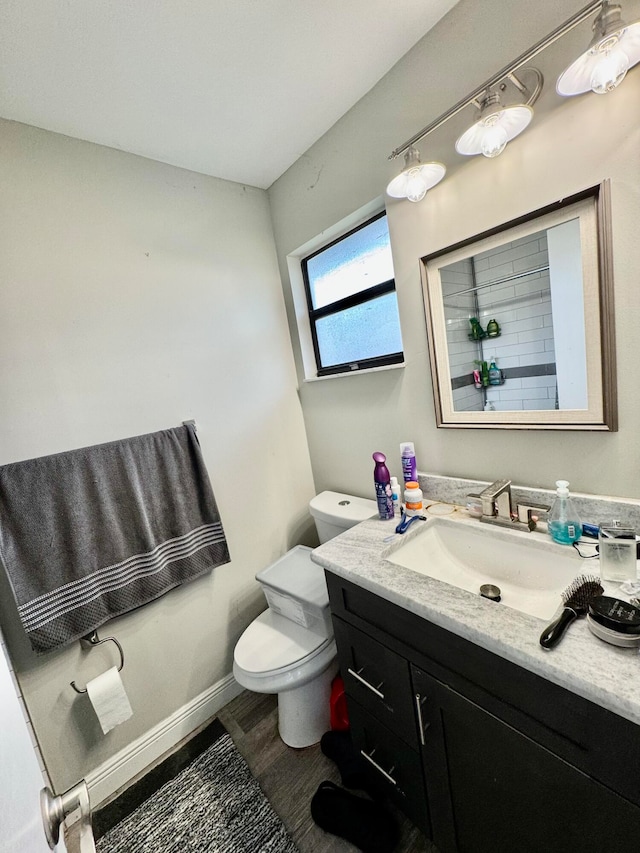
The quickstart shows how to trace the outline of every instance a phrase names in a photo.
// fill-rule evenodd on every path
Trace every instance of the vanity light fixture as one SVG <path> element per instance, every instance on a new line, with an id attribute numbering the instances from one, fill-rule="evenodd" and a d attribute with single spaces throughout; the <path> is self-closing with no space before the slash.
<path id="1" fill-rule="evenodd" d="M 590 90 L 599 94 L 606 94 L 618 86 L 626 75 L 628 69 L 640 61 L 640 21 L 626 26 L 621 17 L 621 5 L 605 2 L 593 23 L 593 37 L 586 51 L 579 56 L 559 77 L 556 86 L 559 95 L 570 96 L 581 94 Z"/>
<path id="2" fill-rule="evenodd" d="M 412 202 L 418 202 L 422 200 L 429 189 L 441 181 L 446 172 L 445 166 L 441 163 L 435 161 L 421 164 L 419 151 L 411 145 L 404 154 L 405 166 L 402 172 L 390 182 L 387 188 L 387 195 L 396 198 L 406 198 Z"/>
<path id="3" fill-rule="evenodd" d="M 531 120 L 533 112 L 531 108 L 542 87 L 542 77 L 536 69 L 525 67 L 539 54 L 597 12 L 593 26 L 594 36 L 588 50 L 561 75 L 556 86 L 560 95 L 573 95 L 592 89 L 598 93 L 609 91 L 620 83 L 628 69 L 640 61 L 640 21 L 627 26 L 622 22 L 619 5 L 603 0 L 593 0 L 584 7 L 489 79 L 403 143 L 389 155 L 389 160 L 405 154 L 405 170 L 388 185 L 387 192 L 390 196 L 418 201 L 445 176 L 445 168 L 441 163 L 420 165 L 415 145 L 469 106 L 475 106 L 479 113 L 475 124 L 456 141 L 456 150 L 462 154 L 483 154 L 488 157 L 494 157 L 501 153 L 507 143 L 525 129 Z M 523 102 L 514 106 L 502 106 L 508 82 L 512 83 L 523 97 Z M 422 186 L 422 168 L 436 166 Z M 533 72 L 537 77 L 530 85 L 526 85 L 526 72 Z"/>
<path id="4" fill-rule="evenodd" d="M 478 102 L 479 110 L 475 123 L 459 137 L 455 144 L 456 152 L 465 155 L 483 154 L 485 157 L 492 158 L 502 153 L 508 143 L 526 129 L 533 116 L 532 106 L 542 89 L 542 75 L 536 68 L 523 69 L 523 78 L 526 71 L 535 79 L 531 91 L 513 74 L 509 74 L 508 78 L 521 93 L 528 95 L 526 102 L 508 106 L 503 106 L 499 92 L 491 92 L 488 88 L 482 99 Z M 507 85 L 503 83 L 500 89 L 504 90 Z"/>

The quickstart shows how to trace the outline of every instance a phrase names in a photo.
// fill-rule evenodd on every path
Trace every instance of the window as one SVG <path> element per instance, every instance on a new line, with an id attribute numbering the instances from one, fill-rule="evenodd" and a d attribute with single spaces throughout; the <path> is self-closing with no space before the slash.
<path id="1" fill-rule="evenodd" d="M 402 344 L 392 259 L 386 213 L 382 213 L 301 261 L 318 376 L 340 373 L 400 363 L 403 359 Z"/>

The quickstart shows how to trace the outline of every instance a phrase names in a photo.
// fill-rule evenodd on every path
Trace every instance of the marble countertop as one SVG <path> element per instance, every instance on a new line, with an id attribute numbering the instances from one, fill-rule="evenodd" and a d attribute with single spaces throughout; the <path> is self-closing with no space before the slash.
<path id="1" fill-rule="evenodd" d="M 384 521 L 373 519 L 363 522 L 315 549 L 311 555 L 312 560 L 341 577 L 448 630 L 640 725 L 640 655 L 638 650 L 616 647 L 593 636 L 584 617 L 573 621 L 558 645 L 547 651 L 539 645 L 540 634 L 549 620 L 540 619 L 392 563 L 384 558 L 412 538 L 420 535 L 420 529 L 441 511 L 464 525 L 481 525 L 478 520 L 469 518 L 465 508 L 436 504 L 426 509 L 427 522 L 414 522 L 405 535 L 393 535 L 398 520 Z M 512 535 L 540 537 L 540 543 L 551 552 L 556 549 L 575 554 L 576 574 L 598 574 L 597 565 L 581 559 L 574 550 L 554 543 L 543 533 L 516 532 Z M 603 583 L 605 594 L 628 600 L 619 590 L 619 585 Z"/>

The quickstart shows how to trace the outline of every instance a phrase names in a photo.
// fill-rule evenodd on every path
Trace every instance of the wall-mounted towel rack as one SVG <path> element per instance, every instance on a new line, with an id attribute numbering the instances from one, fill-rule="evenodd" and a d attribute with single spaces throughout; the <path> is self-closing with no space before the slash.
<path id="1" fill-rule="evenodd" d="M 101 640 L 98 636 L 96 629 L 80 639 L 81 648 L 90 649 L 96 646 L 110 641 L 114 642 L 118 649 L 120 656 L 120 664 L 118 667 L 118 673 L 124 668 L 124 653 L 121 645 L 115 637 L 108 637 Z M 71 681 L 70 685 L 78 694 L 87 693 L 86 689 L 77 688 L 75 681 Z"/>

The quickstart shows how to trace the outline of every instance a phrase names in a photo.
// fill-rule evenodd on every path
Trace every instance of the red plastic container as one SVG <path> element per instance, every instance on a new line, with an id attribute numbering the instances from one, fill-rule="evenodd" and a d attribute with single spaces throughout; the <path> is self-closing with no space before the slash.
<path id="1" fill-rule="evenodd" d="M 342 677 L 338 674 L 332 682 L 332 687 L 330 697 L 330 730 L 345 731 L 350 728 L 347 706 L 344 684 Z"/>

